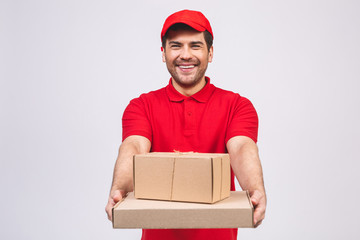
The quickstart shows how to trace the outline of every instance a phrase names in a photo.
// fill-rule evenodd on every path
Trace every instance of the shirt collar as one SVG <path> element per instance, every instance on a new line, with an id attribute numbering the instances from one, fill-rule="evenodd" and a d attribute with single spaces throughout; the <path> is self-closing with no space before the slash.
<path id="1" fill-rule="evenodd" d="M 209 77 L 205 77 L 206 81 L 206 85 L 198 92 L 188 97 L 183 95 L 174 88 L 172 84 L 171 78 L 170 77 L 169 83 L 166 88 L 166 92 L 170 100 L 176 102 L 180 102 L 188 98 L 192 98 L 199 102 L 203 102 L 203 103 L 207 102 L 215 89 L 215 86 L 212 84 L 210 84 L 210 79 Z"/>

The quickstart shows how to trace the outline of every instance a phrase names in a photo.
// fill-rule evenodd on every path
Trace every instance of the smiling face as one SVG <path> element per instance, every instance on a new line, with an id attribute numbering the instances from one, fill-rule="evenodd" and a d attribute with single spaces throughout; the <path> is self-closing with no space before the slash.
<path id="1" fill-rule="evenodd" d="M 208 50 L 204 37 L 204 33 L 193 30 L 178 30 L 176 31 L 168 30 L 166 44 L 162 54 L 163 60 L 166 64 L 169 71 L 172 77 L 172 83 L 175 88 L 182 93 L 186 92 L 186 95 L 193 94 L 200 90 L 205 84 L 205 73 L 208 63 L 212 61 L 213 53 L 213 46 Z"/>

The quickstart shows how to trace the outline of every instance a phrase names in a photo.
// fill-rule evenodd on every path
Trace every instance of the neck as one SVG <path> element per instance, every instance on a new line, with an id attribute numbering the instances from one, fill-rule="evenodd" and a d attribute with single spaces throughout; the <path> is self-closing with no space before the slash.
<path id="1" fill-rule="evenodd" d="M 172 80 L 172 84 L 175 89 L 180 93 L 183 95 L 188 97 L 198 92 L 206 85 L 206 82 L 205 75 L 196 85 L 192 86 L 185 86 L 178 84 L 173 78 Z"/>

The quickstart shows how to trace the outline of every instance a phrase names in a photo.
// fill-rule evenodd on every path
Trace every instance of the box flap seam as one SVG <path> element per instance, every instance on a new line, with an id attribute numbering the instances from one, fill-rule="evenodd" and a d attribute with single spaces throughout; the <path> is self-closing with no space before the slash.
<path id="1" fill-rule="evenodd" d="M 133 157 L 133 185 L 134 195 L 136 190 L 135 187 L 135 158 L 136 158 L 134 154 Z"/>
<path id="2" fill-rule="evenodd" d="M 214 176 L 215 178 L 214 174 L 215 176 L 214 171 L 214 165 L 213 167 L 214 163 L 213 158 L 211 158 L 211 173 L 212 177 L 211 175 L 212 192 L 211 196 L 212 200 L 213 203 L 214 201 L 214 195 L 215 191 Z"/>
<path id="3" fill-rule="evenodd" d="M 220 182 L 220 200 L 222 197 L 223 181 L 223 178 L 226 176 L 223 176 L 223 163 L 224 165 L 223 157 L 221 157 L 221 166 L 220 171 L 221 175 Z"/>
<path id="4" fill-rule="evenodd" d="M 175 167 L 176 158 L 174 158 L 172 172 L 171 188 L 170 191 L 170 200 L 173 200 L 173 185 L 174 181 Z"/>

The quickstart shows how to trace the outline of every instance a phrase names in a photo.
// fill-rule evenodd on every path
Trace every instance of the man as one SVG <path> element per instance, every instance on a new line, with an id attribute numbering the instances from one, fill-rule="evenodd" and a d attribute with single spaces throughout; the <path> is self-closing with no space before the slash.
<path id="1" fill-rule="evenodd" d="M 123 139 L 115 166 L 112 186 L 106 210 L 110 221 L 112 217 L 111 210 L 115 203 L 121 200 L 128 192 L 133 191 L 132 166 L 132 155 L 152 151 L 163 152 L 180 151 L 185 152 L 189 151 L 215 153 L 229 152 L 232 170 L 231 190 L 235 190 L 234 179 L 234 174 L 243 190 L 249 190 L 254 208 L 254 223 L 257 227 L 265 217 L 266 199 L 261 166 L 256 143 L 257 139 L 258 120 L 256 112 L 249 100 L 235 93 L 216 88 L 205 75 L 208 63 L 212 61 L 213 55 L 213 33 L 209 22 L 201 12 L 184 10 L 171 15 L 166 19 L 161 33 L 162 43 L 162 57 L 171 76 L 168 86 L 159 90 L 144 94 L 130 102 L 123 115 Z M 157 239 L 225 239 L 237 239 L 237 229 L 153 229 L 143 231 L 142 239 L 146 240 Z"/>

